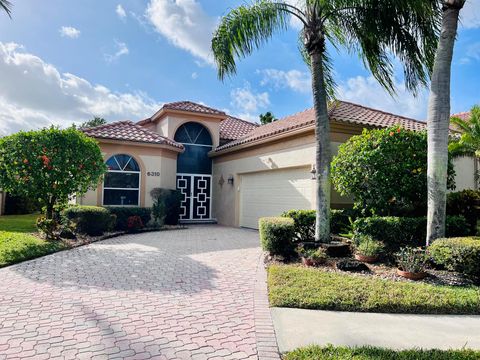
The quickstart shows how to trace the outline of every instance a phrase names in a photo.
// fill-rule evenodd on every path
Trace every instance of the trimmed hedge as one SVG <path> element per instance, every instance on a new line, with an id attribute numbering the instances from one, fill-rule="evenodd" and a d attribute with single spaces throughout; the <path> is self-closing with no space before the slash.
<path id="1" fill-rule="evenodd" d="M 75 224 L 75 232 L 82 234 L 86 234 L 92 236 L 97 236 L 113 229 L 115 225 L 115 217 L 106 209 L 102 207 L 90 206 L 73 206 L 63 210 L 63 215 Z"/>
<path id="2" fill-rule="evenodd" d="M 454 192 L 447 194 L 447 215 L 460 215 L 464 216 L 469 226 L 470 231 L 469 231 L 468 235 L 475 235 L 477 231 L 477 222 L 479 218 L 480 212 L 479 206 L 480 202 L 480 191 L 470 190 L 462 190 L 464 191 Z"/>
<path id="3" fill-rule="evenodd" d="M 116 215 L 116 221 L 115 230 L 123 231 L 128 230 L 128 218 L 134 216 L 139 216 L 141 219 L 143 224 L 145 225 L 149 223 L 151 219 L 151 208 L 133 207 L 108 207 L 108 210 L 111 214 Z"/>
<path id="4" fill-rule="evenodd" d="M 441 239 L 435 240 L 429 248 L 429 253 L 435 264 L 440 265 L 447 269 L 447 270 L 460 272 L 470 276 L 480 277 L 480 237 L 461 237 L 459 238 Z"/>
<path id="5" fill-rule="evenodd" d="M 284 217 L 265 217 L 259 219 L 259 232 L 262 249 L 269 252 L 272 255 L 279 255 L 287 257 L 293 254 L 294 250 L 295 224 L 293 219 Z"/>
<path id="6" fill-rule="evenodd" d="M 397 251 L 400 247 L 409 246 L 417 247 L 425 245 L 427 221 L 426 217 L 418 217 L 414 218 L 404 217 L 366 217 L 355 220 L 353 224 L 353 232 L 356 234 L 369 235 L 374 239 L 384 242 L 388 250 Z M 446 233 L 448 237 L 463 236 L 468 235 L 468 224 L 463 216 L 447 216 L 446 221 Z"/>
<path id="7" fill-rule="evenodd" d="M 315 233 L 316 210 L 290 210 L 285 212 L 280 216 L 290 218 L 294 220 L 295 241 L 302 242 L 314 241 Z M 358 216 L 358 211 L 351 209 L 333 210 L 332 208 L 330 221 L 331 231 L 332 234 L 338 234 L 349 233 L 352 229 L 350 219 L 355 220 Z"/>

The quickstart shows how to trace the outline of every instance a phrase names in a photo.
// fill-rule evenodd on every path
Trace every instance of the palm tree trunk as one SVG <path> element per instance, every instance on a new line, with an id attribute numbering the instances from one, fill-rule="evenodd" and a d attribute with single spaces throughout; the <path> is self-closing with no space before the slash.
<path id="1" fill-rule="evenodd" d="M 331 191 L 330 176 L 331 151 L 330 140 L 330 127 L 328 113 L 327 96 L 325 88 L 322 57 L 320 52 L 313 52 L 311 55 L 311 61 L 312 83 L 314 106 L 316 119 L 315 125 L 316 137 L 316 157 L 315 161 L 316 175 L 316 184 L 317 188 L 316 195 L 316 216 L 315 241 L 319 241 L 325 243 L 330 241 L 330 196 Z"/>
<path id="2" fill-rule="evenodd" d="M 428 181 L 428 202 L 427 225 L 427 247 L 433 240 L 445 236 L 446 201 L 448 154 L 448 144 L 450 113 L 450 89 L 451 67 L 453 52 L 458 25 L 459 14 L 461 6 L 450 6 L 446 5 L 443 10 L 442 28 L 435 60 L 432 77 L 428 111 L 427 127 L 428 131 L 428 168 L 427 173 Z M 463 2 L 450 0 L 449 3 Z"/>

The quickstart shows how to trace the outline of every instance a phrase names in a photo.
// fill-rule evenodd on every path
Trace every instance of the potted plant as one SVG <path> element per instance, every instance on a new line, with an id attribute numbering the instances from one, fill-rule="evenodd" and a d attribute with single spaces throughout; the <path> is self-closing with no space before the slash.
<path id="1" fill-rule="evenodd" d="M 307 266 L 316 266 L 325 263 L 328 257 L 324 248 L 309 249 L 303 248 L 305 247 L 300 247 L 299 249 L 299 253 L 302 260 L 302 263 Z"/>
<path id="2" fill-rule="evenodd" d="M 396 254 L 397 263 L 398 265 L 397 274 L 408 279 L 415 280 L 420 280 L 426 277 L 426 273 L 425 270 L 428 259 L 426 251 L 420 248 L 404 247 Z"/>
<path id="3" fill-rule="evenodd" d="M 357 244 L 355 247 L 355 259 L 359 261 L 367 263 L 371 263 L 376 262 L 384 250 L 384 245 L 382 242 L 375 240 L 370 236 L 366 235 L 357 236 L 355 240 Z"/>

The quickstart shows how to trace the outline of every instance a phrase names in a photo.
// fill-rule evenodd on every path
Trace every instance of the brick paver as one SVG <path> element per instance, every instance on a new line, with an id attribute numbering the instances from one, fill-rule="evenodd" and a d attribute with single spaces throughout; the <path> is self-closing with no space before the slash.
<path id="1" fill-rule="evenodd" d="M 108 240 L 23 263 L 0 270 L 0 359 L 113 359 L 117 358 L 136 359 L 278 359 L 277 348 L 266 297 L 265 273 L 261 263 L 257 232 L 218 226 L 194 226 L 189 229 L 132 235 Z"/>

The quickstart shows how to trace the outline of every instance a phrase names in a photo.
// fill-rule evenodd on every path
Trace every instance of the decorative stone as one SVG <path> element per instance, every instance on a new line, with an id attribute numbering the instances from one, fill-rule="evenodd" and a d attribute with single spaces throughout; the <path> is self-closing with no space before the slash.
<path id="1" fill-rule="evenodd" d="M 337 269 L 344 271 L 353 272 L 362 272 L 366 271 L 366 272 L 370 271 L 368 267 L 368 266 L 361 262 L 355 260 L 349 259 L 341 259 L 343 260 L 339 260 L 336 264 Z"/>

